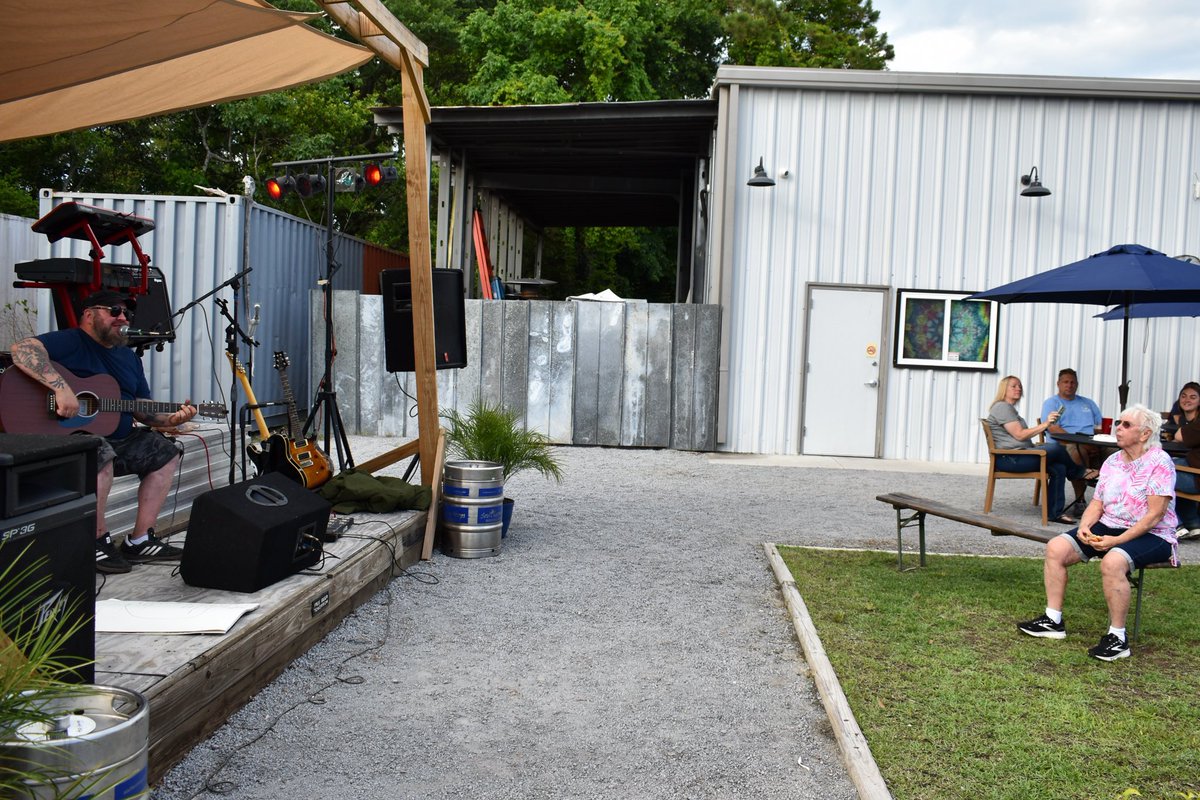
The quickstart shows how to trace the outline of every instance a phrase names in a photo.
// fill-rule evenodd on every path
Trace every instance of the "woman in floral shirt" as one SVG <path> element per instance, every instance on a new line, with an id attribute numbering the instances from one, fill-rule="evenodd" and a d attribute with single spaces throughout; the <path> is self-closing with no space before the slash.
<path id="1" fill-rule="evenodd" d="M 1171 458 L 1158 446 L 1161 416 L 1140 403 L 1125 410 L 1113 430 L 1120 449 L 1105 460 L 1092 501 L 1088 505 L 1077 528 L 1052 539 L 1047 546 L 1044 565 L 1044 577 L 1047 605 L 1044 615 L 1018 625 L 1019 630 L 1034 637 L 1062 639 L 1067 635 L 1062 616 L 1069 566 L 1100 556 L 1103 587 L 1110 618 L 1110 629 L 1088 653 L 1093 657 L 1107 662 L 1130 656 L 1125 627 L 1131 589 L 1127 577 L 1133 568 L 1167 561 L 1177 563 L 1176 515 L 1174 507 L 1175 468 Z"/>

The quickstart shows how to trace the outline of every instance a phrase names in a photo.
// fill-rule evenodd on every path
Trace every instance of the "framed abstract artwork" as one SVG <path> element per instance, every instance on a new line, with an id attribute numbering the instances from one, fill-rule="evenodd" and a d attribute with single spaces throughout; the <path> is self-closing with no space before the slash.
<path id="1" fill-rule="evenodd" d="M 893 351 L 894 366 L 909 368 L 932 368 L 995 371 L 999 307 L 994 301 L 965 300 L 972 292 L 957 292 L 900 289 L 897 294 L 896 330 Z"/>

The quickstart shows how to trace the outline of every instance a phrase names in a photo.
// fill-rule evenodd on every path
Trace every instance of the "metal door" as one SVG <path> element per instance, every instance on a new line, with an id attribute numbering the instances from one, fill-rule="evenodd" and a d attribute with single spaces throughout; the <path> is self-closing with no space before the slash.
<path id="1" fill-rule="evenodd" d="M 800 451 L 805 454 L 875 457 L 879 455 L 884 323 L 886 288 L 874 287 L 816 286 L 809 286 L 806 345 L 806 363 Z"/>

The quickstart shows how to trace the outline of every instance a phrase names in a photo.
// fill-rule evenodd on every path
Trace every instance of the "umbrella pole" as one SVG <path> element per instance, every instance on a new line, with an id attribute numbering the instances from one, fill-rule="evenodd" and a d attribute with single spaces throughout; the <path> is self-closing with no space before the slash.
<path id="1" fill-rule="evenodd" d="M 1119 386 L 1119 393 L 1120 409 L 1123 413 L 1127 404 L 1129 387 L 1128 378 L 1128 350 L 1129 328 L 1129 314 L 1130 304 L 1126 303 L 1123 307 L 1123 329 L 1121 382 Z"/>

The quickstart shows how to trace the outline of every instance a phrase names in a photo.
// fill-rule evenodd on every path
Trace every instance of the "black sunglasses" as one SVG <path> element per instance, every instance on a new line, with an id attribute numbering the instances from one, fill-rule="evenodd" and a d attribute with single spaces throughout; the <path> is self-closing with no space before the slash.
<path id="1" fill-rule="evenodd" d="M 1117 421 L 1117 426 L 1124 428 L 1131 428 L 1138 427 L 1137 423 L 1127 420 L 1121 419 Z"/>
<path id="2" fill-rule="evenodd" d="M 133 312 L 124 305 L 112 305 L 110 306 L 91 306 L 90 308 L 102 309 L 108 312 L 109 315 L 115 318 L 124 314 L 126 320 L 133 321 Z"/>

